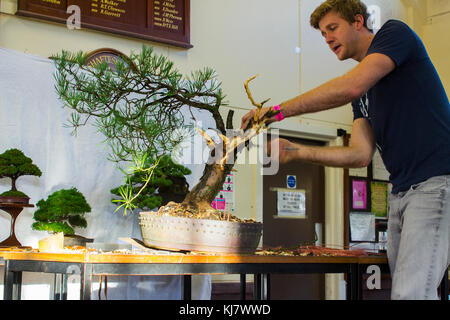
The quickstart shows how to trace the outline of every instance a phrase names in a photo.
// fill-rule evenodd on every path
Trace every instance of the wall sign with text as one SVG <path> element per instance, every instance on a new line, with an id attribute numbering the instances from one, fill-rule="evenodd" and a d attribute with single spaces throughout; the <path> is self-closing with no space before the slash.
<path id="1" fill-rule="evenodd" d="M 116 71 L 116 65 L 119 60 L 123 61 L 124 63 L 128 65 L 134 70 L 136 70 L 136 68 L 132 61 L 124 54 L 117 50 L 109 48 L 102 48 L 91 52 L 87 53 L 87 56 L 85 64 L 90 67 L 95 67 L 105 62 L 106 62 L 108 66 L 111 70 Z"/>
<path id="2" fill-rule="evenodd" d="M 80 8 L 80 23 L 81 27 L 137 38 L 164 43 L 185 48 L 191 48 L 190 39 L 190 0 L 19 0 L 17 15 L 26 16 L 65 24 L 70 16 L 67 9 L 74 5 Z"/>

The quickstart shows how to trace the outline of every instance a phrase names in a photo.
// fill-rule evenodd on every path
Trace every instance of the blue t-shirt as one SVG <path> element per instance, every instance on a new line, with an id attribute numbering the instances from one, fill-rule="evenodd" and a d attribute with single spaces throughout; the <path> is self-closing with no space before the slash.
<path id="1" fill-rule="evenodd" d="M 394 193 L 408 190 L 411 185 L 421 182 L 431 177 L 450 173 L 450 104 L 442 83 L 430 59 L 422 42 L 412 29 L 401 21 L 389 20 L 375 35 L 367 54 L 380 53 L 388 56 L 394 61 L 396 66 L 394 70 L 383 78 L 362 97 L 352 103 L 355 120 L 363 117 L 368 119 L 375 135 L 377 146 L 387 170 L 389 171 Z"/>

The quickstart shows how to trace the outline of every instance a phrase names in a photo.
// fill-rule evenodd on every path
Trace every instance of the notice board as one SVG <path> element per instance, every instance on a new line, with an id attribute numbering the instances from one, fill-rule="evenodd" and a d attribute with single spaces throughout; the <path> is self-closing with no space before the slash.
<path id="1" fill-rule="evenodd" d="M 66 9 L 74 4 L 80 8 L 80 25 L 85 28 L 98 30 L 110 33 L 164 43 L 185 48 L 191 48 L 190 39 L 190 0 L 19 0 L 17 15 L 31 17 L 65 24 L 71 13 Z"/>

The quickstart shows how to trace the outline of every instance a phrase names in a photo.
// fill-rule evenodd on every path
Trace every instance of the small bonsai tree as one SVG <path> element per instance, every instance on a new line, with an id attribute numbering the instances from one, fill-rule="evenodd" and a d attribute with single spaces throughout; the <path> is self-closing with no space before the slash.
<path id="1" fill-rule="evenodd" d="M 74 227 L 87 228 L 87 222 L 83 215 L 87 212 L 91 212 L 91 208 L 82 193 L 75 188 L 59 190 L 48 196 L 47 200 L 42 199 L 36 204 L 38 208 L 35 212 L 33 217 L 35 221 L 32 225 L 32 229 L 54 233 L 62 232 L 66 235 L 74 235 Z"/>
<path id="2" fill-rule="evenodd" d="M 174 163 L 172 159 L 169 155 L 165 155 L 159 161 L 159 165 L 153 171 L 151 177 L 147 184 L 147 172 L 139 170 L 135 170 L 127 179 L 125 184 L 111 190 L 112 195 L 118 196 L 118 199 L 113 199 L 112 202 L 117 204 L 124 196 L 121 194 L 126 190 L 132 194 L 138 194 L 131 203 L 133 208 L 137 208 L 151 210 L 160 206 L 165 202 L 167 202 L 167 198 L 171 196 L 180 196 L 184 197 L 189 191 L 189 186 L 186 180 L 185 175 L 191 174 L 191 170 L 181 165 Z M 157 160 L 146 157 L 143 168 L 150 168 Z"/>
<path id="3" fill-rule="evenodd" d="M 11 186 L 11 190 L 4 192 L 0 196 L 6 196 L 29 197 L 24 193 L 17 190 L 16 186 L 16 182 L 19 177 L 26 175 L 41 176 L 42 174 L 41 170 L 37 166 L 32 163 L 32 159 L 28 158 L 23 152 L 17 149 L 10 149 L 1 154 L 0 155 L 0 178 L 4 178 L 6 177 L 12 179 Z"/>

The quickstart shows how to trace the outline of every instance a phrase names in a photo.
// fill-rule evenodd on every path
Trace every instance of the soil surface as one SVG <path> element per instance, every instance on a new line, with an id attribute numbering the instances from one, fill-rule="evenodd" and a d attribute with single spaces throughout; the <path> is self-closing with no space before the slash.
<path id="1" fill-rule="evenodd" d="M 230 213 L 217 210 L 208 204 L 199 204 L 195 206 L 183 203 L 170 202 L 165 206 L 161 206 L 157 213 L 162 216 L 169 216 L 189 218 L 198 219 L 203 219 L 216 220 L 236 222 L 245 223 L 256 223 L 255 219 L 242 219 L 233 215 Z"/>

